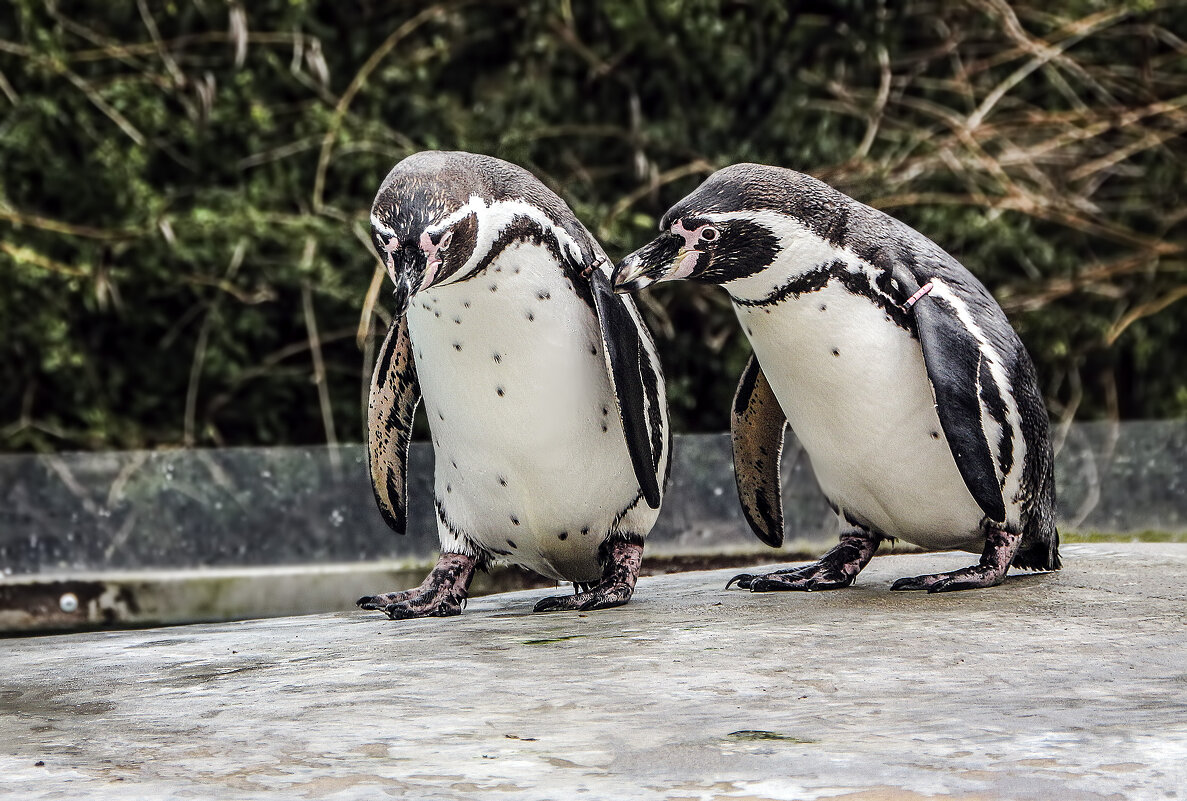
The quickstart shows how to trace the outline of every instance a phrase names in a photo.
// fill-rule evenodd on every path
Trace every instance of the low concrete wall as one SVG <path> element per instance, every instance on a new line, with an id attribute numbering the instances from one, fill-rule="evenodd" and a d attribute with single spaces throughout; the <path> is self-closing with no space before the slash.
<path id="1" fill-rule="evenodd" d="M 265 448 L 0 456 L 0 631 L 72 625 L 130 625 L 338 610 L 362 593 L 416 585 L 436 554 L 431 447 L 418 442 L 411 450 L 409 535 L 398 537 L 385 527 L 372 500 L 363 447 Z M 1100 538 L 1183 537 L 1187 527 L 1187 421 L 1080 424 L 1056 431 L 1061 530 Z M 836 540 L 835 521 L 817 487 L 806 455 L 789 433 L 783 466 L 788 539 L 782 551 L 767 550 L 749 531 L 736 500 L 728 435 L 693 435 L 676 437 L 672 480 L 662 513 L 647 545 L 648 561 L 668 565 L 686 557 L 762 561 L 820 552 Z M 528 586 L 523 572 L 495 570 L 475 586 L 475 593 Z M 74 595 L 78 606 L 62 612 L 62 595 Z"/>

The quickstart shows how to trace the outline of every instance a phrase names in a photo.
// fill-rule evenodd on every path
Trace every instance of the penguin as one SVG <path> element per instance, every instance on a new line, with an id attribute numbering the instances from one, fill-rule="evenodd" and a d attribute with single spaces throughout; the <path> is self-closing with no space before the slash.
<path id="1" fill-rule="evenodd" d="M 535 611 L 603 609 L 627 604 L 635 587 L 645 538 L 658 516 L 669 468 L 671 444 L 664 380 L 652 338 L 631 299 L 612 291 L 610 259 L 563 201 L 526 170 L 496 158 L 461 152 L 425 151 L 397 163 L 379 187 L 370 216 L 372 243 L 394 285 L 395 315 L 376 360 L 368 403 L 368 458 L 375 499 L 386 524 L 402 535 L 406 526 L 407 458 L 415 410 L 423 399 L 434 449 L 435 512 L 441 548 L 440 559 L 419 588 L 361 597 L 356 605 L 399 619 L 460 614 L 474 572 L 499 559 L 575 585 L 575 594 L 542 599 Z"/>
<path id="2" fill-rule="evenodd" d="M 724 286 L 752 350 L 733 403 L 731 425 L 737 490 L 747 521 L 761 541 L 778 548 L 784 538 L 779 469 L 785 426 L 789 424 L 808 455 L 817 480 L 839 521 L 840 543 L 813 565 L 761 575 L 741 574 L 729 582 L 754 591 L 835 589 L 850 586 L 884 539 L 900 539 L 928 549 L 958 549 L 982 554 L 977 564 L 951 572 L 898 579 L 890 589 L 941 592 L 989 587 L 1001 583 L 1010 567 L 1046 571 L 1060 568 L 1052 456 L 1047 417 L 1032 361 L 999 305 L 979 280 L 938 245 L 905 224 L 807 175 L 774 166 L 741 163 L 716 172 L 662 216 L 659 236 L 618 263 L 613 276 L 617 291 L 632 292 L 660 280 L 685 279 Z"/>

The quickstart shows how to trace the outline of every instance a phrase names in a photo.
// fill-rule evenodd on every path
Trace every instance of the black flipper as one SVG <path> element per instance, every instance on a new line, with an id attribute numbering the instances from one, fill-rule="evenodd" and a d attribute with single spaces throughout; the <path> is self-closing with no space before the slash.
<path id="1" fill-rule="evenodd" d="M 622 297 L 615 294 L 608 278 L 596 267 L 590 271 L 589 279 L 609 367 L 609 372 L 633 468 L 645 500 L 651 508 L 660 508 L 661 498 L 656 460 L 652 447 L 647 417 L 645 394 L 641 372 L 644 355 L 639 331 Z"/>
<path id="2" fill-rule="evenodd" d="M 377 504 L 386 523 L 399 534 L 404 534 L 406 529 L 407 481 L 408 453 L 415 411 L 421 396 L 406 319 L 402 317 L 392 323 L 380 350 L 372 378 L 368 407 L 368 453 L 372 486 Z"/>
<path id="3" fill-rule="evenodd" d="M 997 391 L 992 381 L 985 382 L 982 373 L 989 369 L 975 337 L 961 322 L 955 309 L 950 302 L 933 292 L 916 297 L 921 288 L 931 279 L 922 273 L 918 275 L 900 260 L 883 250 L 879 255 L 880 267 L 887 268 L 900 285 L 905 298 L 916 298 L 908 310 L 914 319 L 940 422 L 957 466 L 970 493 L 990 521 L 1004 525 L 1006 512 L 990 444 L 986 438 L 981 393 L 987 390 Z"/>
<path id="4" fill-rule="evenodd" d="M 759 539 L 772 547 L 782 546 L 784 535 L 780 469 L 786 425 L 786 417 L 753 353 L 743 372 L 734 400 L 731 419 L 733 454 L 737 491 L 745 517 Z"/>

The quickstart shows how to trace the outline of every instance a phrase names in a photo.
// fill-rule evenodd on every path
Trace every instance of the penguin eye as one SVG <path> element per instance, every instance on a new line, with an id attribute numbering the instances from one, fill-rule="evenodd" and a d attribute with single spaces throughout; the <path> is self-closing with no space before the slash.
<path id="1" fill-rule="evenodd" d="M 700 231 L 700 237 L 703 241 L 710 242 L 715 241 L 718 237 L 720 232 L 717 228 L 711 225 L 707 225 Z"/>
<path id="2" fill-rule="evenodd" d="M 438 250 L 443 251 L 447 250 L 451 242 L 453 234 L 451 230 L 445 232 L 441 237 L 438 243 Z"/>

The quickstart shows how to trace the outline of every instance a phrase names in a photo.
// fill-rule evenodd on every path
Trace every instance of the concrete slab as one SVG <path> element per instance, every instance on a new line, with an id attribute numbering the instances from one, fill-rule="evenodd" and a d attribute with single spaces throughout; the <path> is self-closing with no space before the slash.
<path id="1" fill-rule="evenodd" d="M 1187 545 L 1109 544 L 1068 546 L 1062 574 L 1017 577 L 992 590 L 947 595 L 891 594 L 892 578 L 966 565 L 965 553 L 876 558 L 853 589 L 828 593 L 763 595 L 721 590 L 731 570 L 645 578 L 629 607 L 588 614 L 532 615 L 540 589 L 477 599 L 459 619 L 395 622 L 358 612 L 162 629 L 13 639 L 0 642 L 0 796 L 7 798 L 159 798 L 662 799 L 1182 798 L 1187 792 Z"/>

